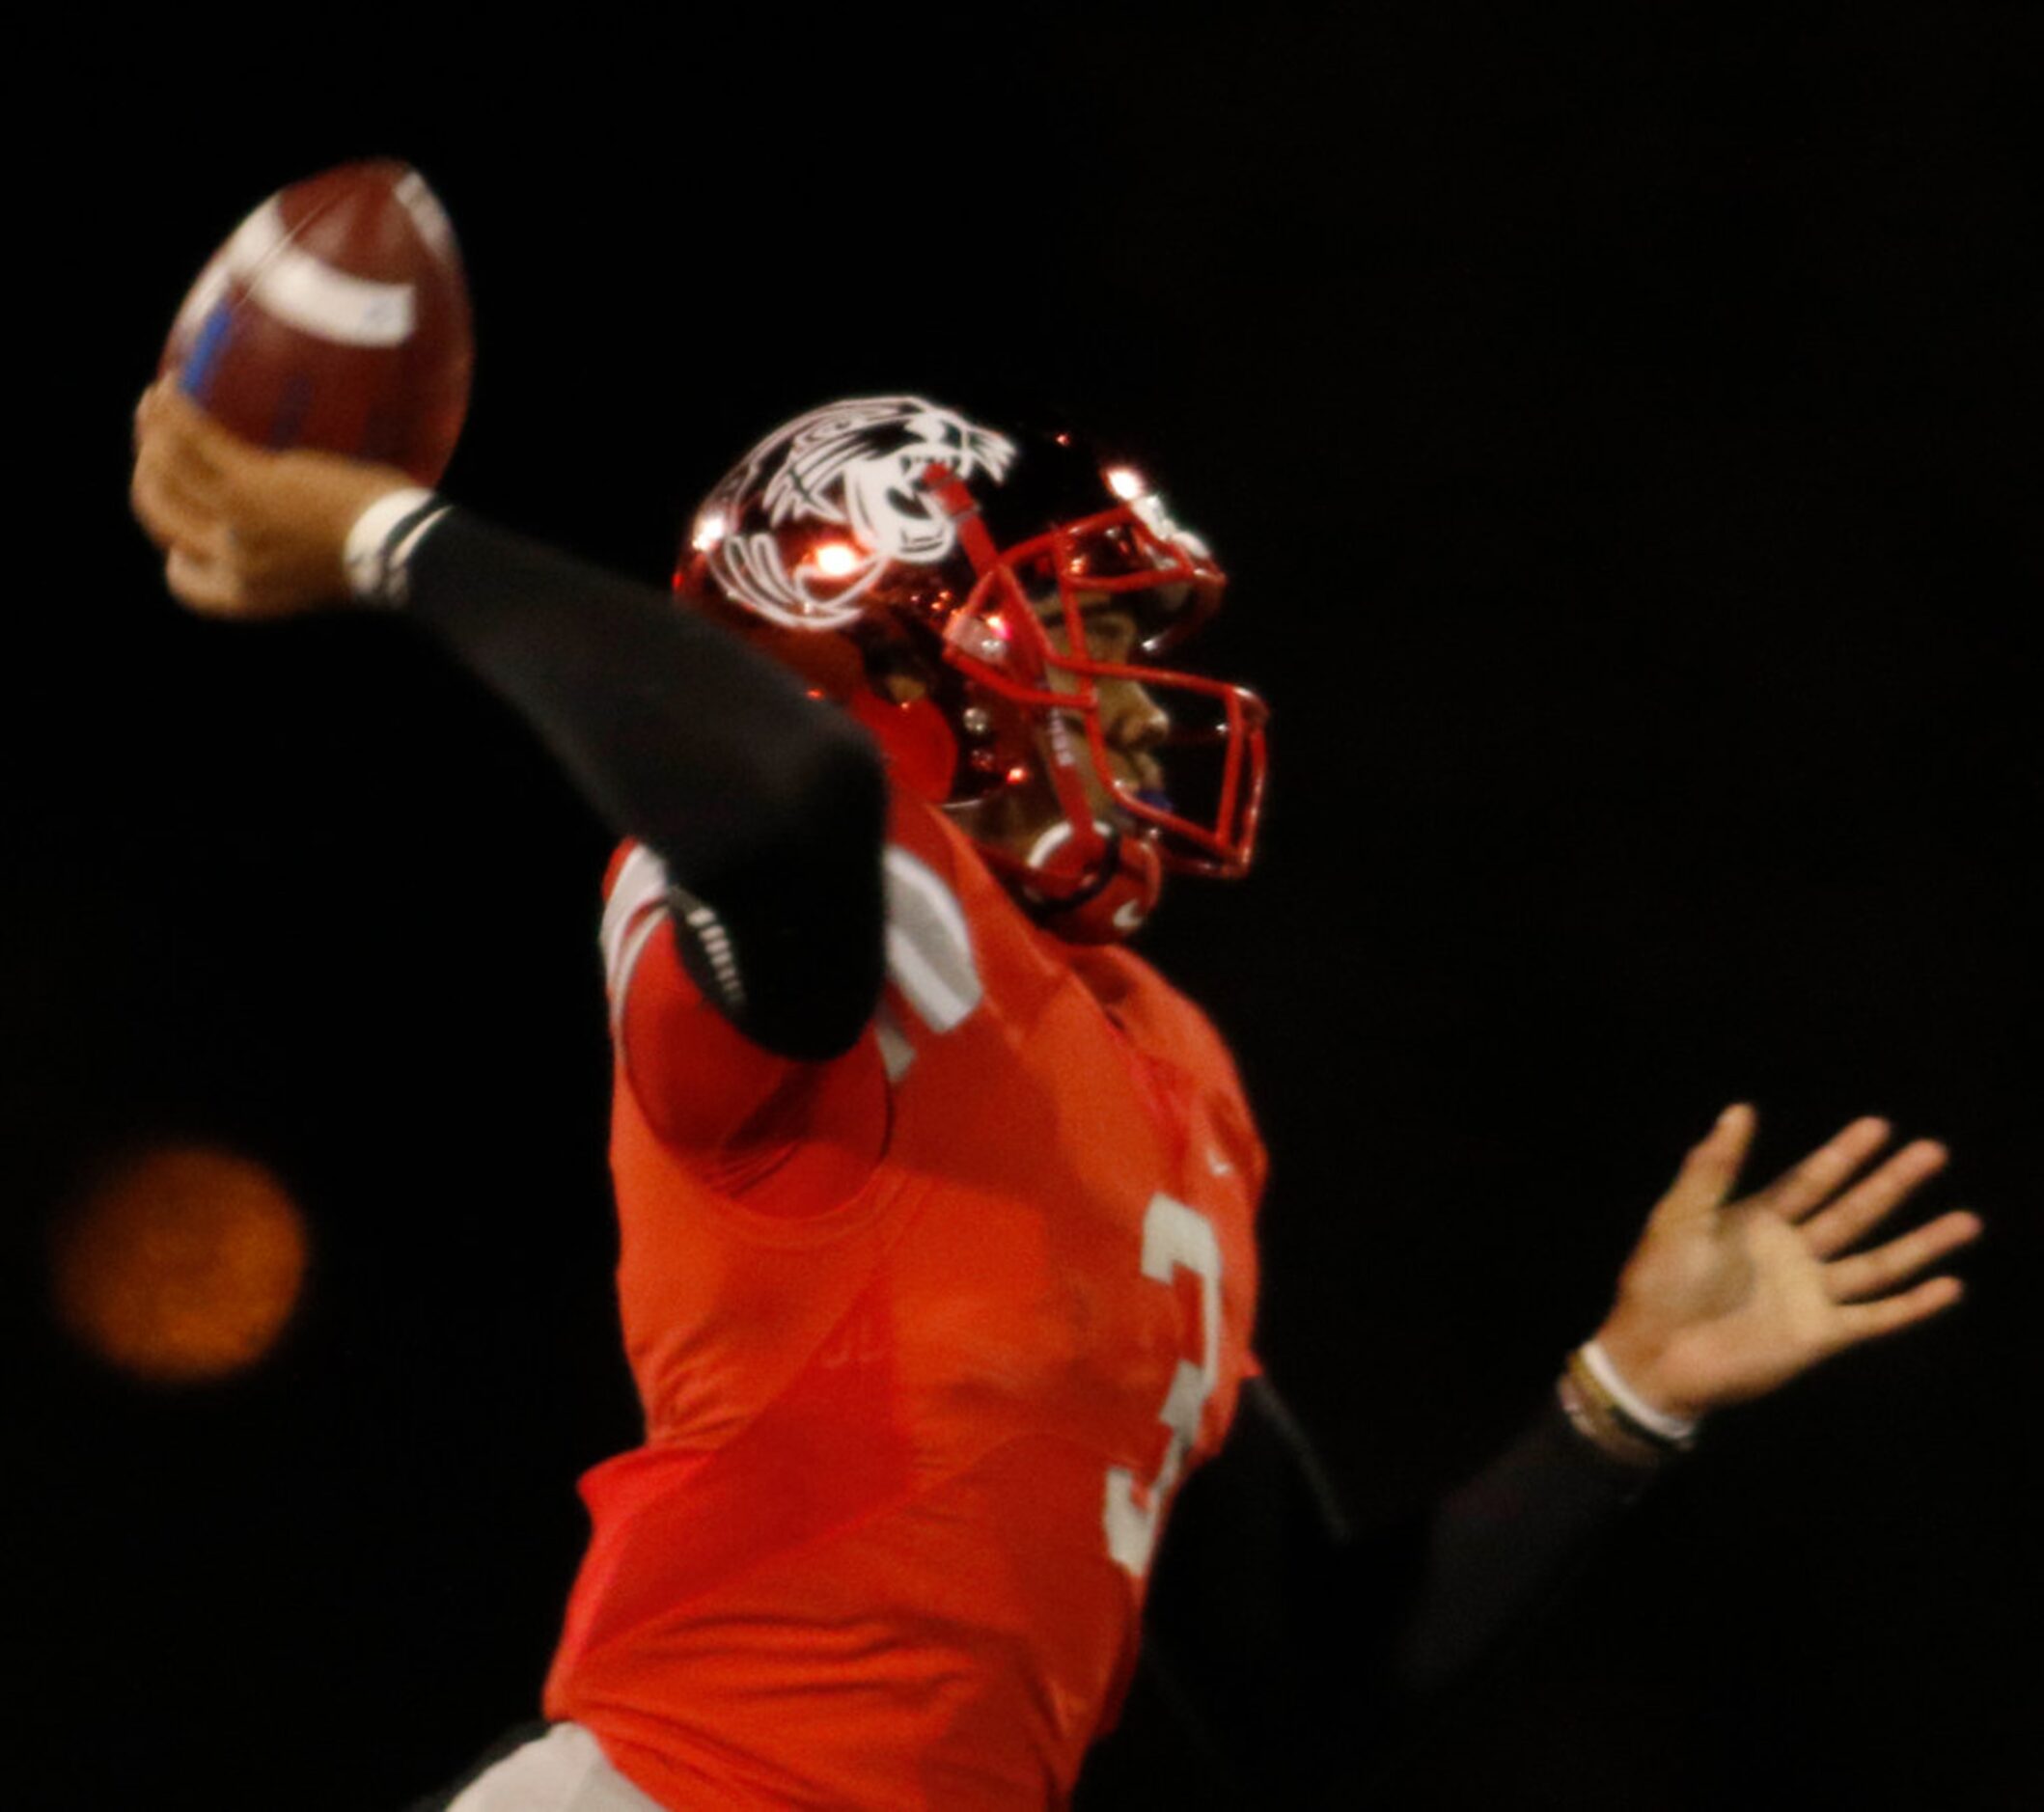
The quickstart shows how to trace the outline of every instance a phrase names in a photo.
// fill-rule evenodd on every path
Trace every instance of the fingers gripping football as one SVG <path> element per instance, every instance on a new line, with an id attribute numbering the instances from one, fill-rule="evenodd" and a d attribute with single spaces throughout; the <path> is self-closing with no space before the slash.
<path id="1" fill-rule="evenodd" d="M 363 509 L 379 497 L 413 482 L 398 469 L 305 450 L 272 452 L 252 446 L 224 429 L 164 381 L 146 393 L 137 411 L 131 506 L 144 530 L 166 556 L 166 581 L 173 595 L 199 613 L 246 619 L 290 615 L 341 601 L 347 593 L 344 556 L 348 532 Z"/>

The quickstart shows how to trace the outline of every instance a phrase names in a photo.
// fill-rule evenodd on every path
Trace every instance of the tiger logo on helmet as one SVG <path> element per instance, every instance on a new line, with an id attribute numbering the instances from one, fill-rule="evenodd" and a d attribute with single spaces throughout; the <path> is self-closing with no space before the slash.
<path id="1" fill-rule="evenodd" d="M 853 399 L 821 407 L 785 426 L 763 441 L 713 491 L 699 518 L 695 545 L 706 555 L 713 576 L 730 596 L 785 627 L 825 630 L 844 627 L 862 616 L 866 595 L 894 563 L 930 566 L 949 559 L 957 545 L 957 528 L 925 482 L 930 468 L 939 466 L 960 480 L 1004 479 L 1016 453 L 1014 443 L 920 397 Z M 842 536 L 816 539 L 790 564 L 780 531 L 800 523 L 840 529 Z"/>

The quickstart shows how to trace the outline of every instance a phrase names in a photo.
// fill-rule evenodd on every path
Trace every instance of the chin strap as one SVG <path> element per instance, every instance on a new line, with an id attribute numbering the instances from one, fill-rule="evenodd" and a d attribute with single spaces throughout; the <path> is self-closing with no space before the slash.
<path id="1" fill-rule="evenodd" d="M 1106 852 L 1097 880 L 1068 898 L 1046 899 L 1031 893 L 1033 909 L 1039 921 L 1060 938 L 1074 944 L 1097 945 L 1120 942 L 1138 929 L 1152 912 L 1162 892 L 1163 868 L 1155 848 L 1146 838 L 1126 836 L 1096 820 L 1093 828 Z M 1074 859 L 1076 839 L 1070 824 L 1062 821 L 1048 828 L 1028 852 L 1028 868 L 1053 877 Z"/>

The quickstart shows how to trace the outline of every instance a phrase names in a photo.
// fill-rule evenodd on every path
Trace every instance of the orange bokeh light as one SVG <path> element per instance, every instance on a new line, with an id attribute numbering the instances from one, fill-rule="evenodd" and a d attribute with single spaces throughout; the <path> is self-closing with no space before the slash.
<path id="1" fill-rule="evenodd" d="M 221 1378 L 257 1361 L 274 1345 L 298 1303 L 308 1260 L 305 1219 L 283 1186 L 262 1166 L 231 1151 L 197 1145 L 169 1145 L 149 1150 L 103 1177 L 64 1216 L 54 1243 L 54 1298 L 59 1320 L 80 1341 L 119 1369 L 162 1382 Z"/>

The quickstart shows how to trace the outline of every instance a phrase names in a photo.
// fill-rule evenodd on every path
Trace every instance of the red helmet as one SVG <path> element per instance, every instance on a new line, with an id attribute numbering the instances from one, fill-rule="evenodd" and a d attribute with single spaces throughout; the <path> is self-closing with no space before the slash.
<path id="1" fill-rule="evenodd" d="M 898 780 L 948 810 L 1036 912 L 1067 938 L 1119 937 L 1147 916 L 1165 868 L 1233 877 L 1246 871 L 1255 844 L 1265 767 L 1263 704 L 1249 690 L 1148 664 L 1198 627 L 1219 604 L 1226 579 L 1201 539 L 1175 523 L 1134 467 L 1103 462 L 1067 432 L 999 433 L 919 397 L 844 399 L 813 411 L 768 434 L 712 491 L 694 521 L 675 581 L 681 596 L 734 619 L 874 730 Z"/>

